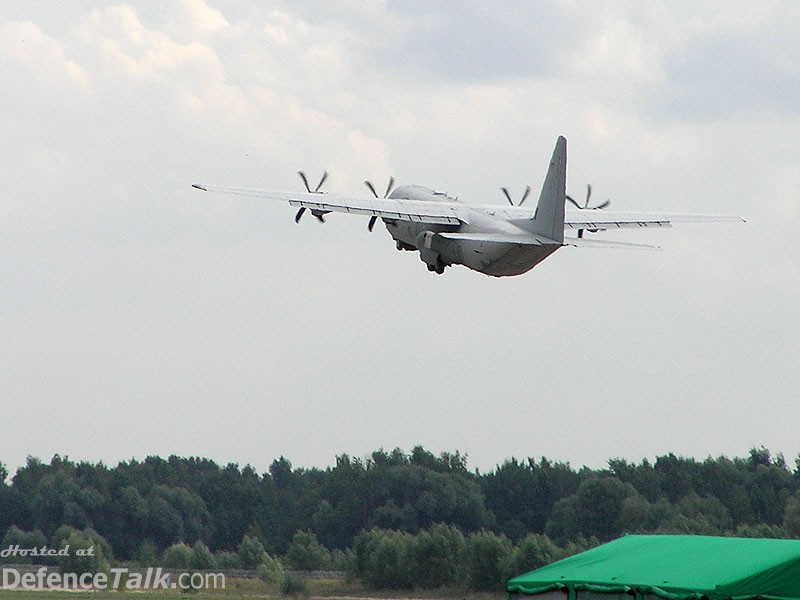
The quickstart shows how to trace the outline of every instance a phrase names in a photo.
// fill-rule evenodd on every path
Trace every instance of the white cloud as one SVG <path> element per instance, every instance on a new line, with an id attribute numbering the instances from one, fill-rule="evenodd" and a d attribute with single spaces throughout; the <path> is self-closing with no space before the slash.
<path id="1" fill-rule="evenodd" d="M 219 79 L 219 63 L 213 52 L 206 46 L 197 42 L 179 43 L 164 33 L 145 26 L 131 7 L 124 5 L 96 11 L 86 18 L 77 31 L 80 41 L 94 51 L 101 64 L 115 73 L 137 80 L 164 81 L 174 76 L 178 70 L 193 69 L 192 73 L 205 83 Z"/>
<path id="2" fill-rule="evenodd" d="M 0 25 L 0 50 L 8 62 L 26 70 L 15 75 L 19 77 L 33 77 L 46 80 L 49 85 L 67 84 L 71 87 L 81 91 L 89 90 L 90 80 L 87 72 L 73 60 L 68 59 L 60 42 L 52 37 L 45 34 L 36 24 L 29 22 L 13 22 Z"/>
<path id="3" fill-rule="evenodd" d="M 188 24 L 195 35 L 206 36 L 222 31 L 229 26 L 229 22 L 219 10 L 211 7 L 203 0 L 179 0 L 178 5 L 186 14 L 186 20 L 181 20 L 182 24 L 188 22 Z M 174 26 L 174 21 L 170 24 Z"/>

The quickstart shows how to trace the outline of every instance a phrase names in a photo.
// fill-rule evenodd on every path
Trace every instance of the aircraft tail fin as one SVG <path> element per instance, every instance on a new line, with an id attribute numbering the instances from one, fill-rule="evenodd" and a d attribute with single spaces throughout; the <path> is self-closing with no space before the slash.
<path id="1" fill-rule="evenodd" d="M 530 228 L 534 233 L 539 234 L 559 243 L 563 243 L 564 235 L 564 229 L 566 170 L 567 155 L 566 150 L 566 139 L 561 135 L 557 141 L 550 163 Z"/>

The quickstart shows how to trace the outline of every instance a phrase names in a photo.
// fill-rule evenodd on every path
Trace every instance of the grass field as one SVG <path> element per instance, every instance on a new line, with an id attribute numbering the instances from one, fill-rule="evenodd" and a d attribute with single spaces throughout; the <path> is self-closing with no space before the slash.
<path id="1" fill-rule="evenodd" d="M 62 591 L 16 590 L 0 589 L 0 600 L 22 600 L 34 598 L 77 600 L 161 600 L 180 599 L 205 600 L 209 599 L 220 600 L 239 598 L 293 598 L 281 595 L 279 584 L 268 584 L 256 579 L 228 579 L 224 589 L 183 592 L 179 590 L 129 591 Z M 299 600 L 391 599 L 396 600 L 410 599 L 431 600 L 502 600 L 505 594 L 483 594 L 469 593 L 453 588 L 399 592 L 381 592 L 366 589 L 361 584 L 327 580 L 313 580 L 308 582 L 307 593 L 293 597 Z"/>

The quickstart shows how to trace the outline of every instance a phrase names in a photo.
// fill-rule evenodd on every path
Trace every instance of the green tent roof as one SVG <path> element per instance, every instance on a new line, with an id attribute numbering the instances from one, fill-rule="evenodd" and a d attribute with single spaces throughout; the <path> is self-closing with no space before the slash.
<path id="1" fill-rule="evenodd" d="M 514 578 L 507 582 L 507 593 L 536 594 L 559 590 L 569 593 L 569 600 L 575 600 L 581 591 L 645 595 L 650 594 L 669 600 L 685 600 L 705 597 L 711 600 L 789 599 L 800 598 L 800 540 L 787 540 L 693 536 L 651 536 L 629 535 L 612 542 Z"/>

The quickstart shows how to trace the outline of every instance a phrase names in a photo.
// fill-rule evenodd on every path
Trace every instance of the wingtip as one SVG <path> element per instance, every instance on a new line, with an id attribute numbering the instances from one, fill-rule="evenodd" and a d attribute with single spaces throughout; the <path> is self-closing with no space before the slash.
<path id="1" fill-rule="evenodd" d="M 192 188 L 200 190 L 206 192 L 208 191 L 207 188 L 199 184 L 192 184 Z"/>

